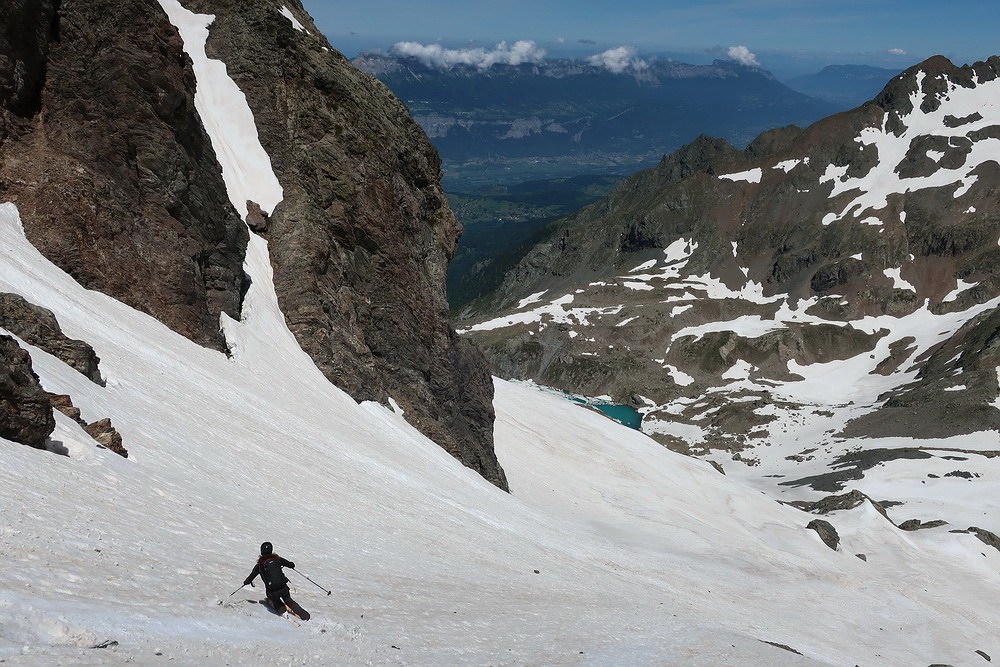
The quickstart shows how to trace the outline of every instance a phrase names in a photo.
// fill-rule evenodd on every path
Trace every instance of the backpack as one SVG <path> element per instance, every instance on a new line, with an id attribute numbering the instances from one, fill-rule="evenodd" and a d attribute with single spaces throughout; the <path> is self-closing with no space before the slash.
<path id="1" fill-rule="evenodd" d="M 271 590 L 281 588 L 286 585 L 288 581 L 283 573 L 279 557 L 272 556 L 265 559 L 260 565 L 260 576 L 264 583 L 267 590 Z"/>

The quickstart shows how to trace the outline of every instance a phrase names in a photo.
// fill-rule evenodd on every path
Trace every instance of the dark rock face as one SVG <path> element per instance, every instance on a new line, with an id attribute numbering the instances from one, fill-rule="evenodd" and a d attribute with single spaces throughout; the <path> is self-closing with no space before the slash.
<path id="1" fill-rule="evenodd" d="M 71 397 L 65 394 L 60 394 L 48 393 L 48 397 L 53 408 L 58 410 L 63 414 L 72 419 L 82 426 L 87 426 L 86 422 L 82 419 L 80 409 L 73 405 Z"/>
<path id="2" fill-rule="evenodd" d="M 101 291 L 153 316 L 198 343 L 224 349 L 218 318 L 223 311 L 238 319 L 246 281 L 242 266 L 248 231 L 228 201 L 217 160 L 193 106 L 194 76 L 177 33 L 156 3 L 85 0 L 57 3 L 15 1 L 13 13 L 4 8 L 2 30 L 15 57 L 6 66 L 24 74 L 8 80 L 0 62 L 0 81 L 14 81 L 14 86 L 0 89 L 0 101 L 10 123 L 0 143 L 0 198 L 17 203 L 27 236 L 47 257 L 88 288 Z"/>
<path id="3" fill-rule="evenodd" d="M 827 521 L 820 519 L 814 519 L 807 525 L 807 529 L 815 530 L 819 536 L 827 546 L 836 551 L 839 544 L 839 535 L 833 525 Z"/>
<path id="4" fill-rule="evenodd" d="M 33 305 L 19 295 L 7 293 L 0 293 L 0 325 L 26 342 L 42 349 L 63 361 L 96 383 L 103 386 L 104 382 L 99 371 L 99 359 L 91 346 L 82 341 L 71 339 L 63 334 L 54 315 L 50 310 Z"/>
<path id="5" fill-rule="evenodd" d="M 216 14 L 207 48 L 210 57 L 222 59 L 253 110 L 260 138 L 284 191 L 284 199 L 267 219 L 254 223 L 269 243 L 277 295 L 290 330 L 326 376 L 358 400 L 387 401 L 391 396 L 404 410 L 409 421 L 459 459 L 505 490 L 506 480 L 493 451 L 492 380 L 484 358 L 473 345 L 458 338 L 449 323 L 444 287 L 446 270 L 461 230 L 440 188 L 440 159 L 420 128 L 384 85 L 355 69 L 320 36 L 297 1 L 287 5 L 311 33 L 299 32 L 271 5 L 250 0 L 201 0 L 187 4 L 193 12 Z"/>
<path id="6" fill-rule="evenodd" d="M 123 457 L 128 459 L 128 452 L 124 446 L 122 437 L 113 426 L 109 418 L 100 419 L 89 424 L 82 418 L 80 409 L 74 406 L 70 395 L 47 393 L 52 406 L 63 414 L 72 419 L 84 429 L 95 441 L 99 447 L 106 448 Z"/>
<path id="7" fill-rule="evenodd" d="M 18 346 L 18 342 L 9 336 L 0 336 L 0 357 L 4 361 L 0 367 L 0 437 L 37 448 L 45 448 L 45 441 L 55 428 L 55 422 L 48 396 L 41 387 L 37 375 L 32 371 L 29 353 Z"/>
<path id="8" fill-rule="evenodd" d="M 853 490 L 845 494 L 831 495 L 814 502 L 800 501 L 789 503 L 805 511 L 820 514 L 826 514 L 837 511 L 854 509 L 866 501 L 870 501 L 877 511 L 888 518 L 885 507 L 862 492 L 857 490 Z"/>
<path id="9" fill-rule="evenodd" d="M 903 522 L 898 525 L 901 530 L 908 531 L 914 531 L 924 529 L 936 528 L 947 524 L 947 522 L 942 520 L 937 520 L 925 522 L 919 519 L 911 519 Z"/>
<path id="10" fill-rule="evenodd" d="M 967 532 L 974 534 L 984 543 L 1000 551 L 1000 538 L 993 532 L 977 527 L 970 527 Z"/>
<path id="11" fill-rule="evenodd" d="M 56 17 L 56 0 L 8 0 L 0 17 L 0 141 L 6 135 L 5 128 L 12 117 L 29 118 L 39 111 L 41 104 L 41 92 L 45 77 L 48 42 L 58 36 L 58 21 Z"/>

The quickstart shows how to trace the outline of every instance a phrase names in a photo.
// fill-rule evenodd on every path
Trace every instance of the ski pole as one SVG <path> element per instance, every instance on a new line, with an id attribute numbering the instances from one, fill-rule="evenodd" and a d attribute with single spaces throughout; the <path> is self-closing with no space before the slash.
<path id="1" fill-rule="evenodd" d="M 318 584 L 307 576 L 303 574 L 298 572 L 296 569 L 292 568 L 292 570 L 302 576 L 306 579 L 325 592 L 328 596 L 332 594 L 332 591 L 326 589 Z"/>
<path id="2" fill-rule="evenodd" d="M 243 588 L 244 588 L 246 584 L 244 584 L 244 585 L 232 592 L 226 599 L 230 598 L 238 592 Z M 225 601 L 223 600 L 219 600 L 218 603 L 219 605 L 223 605 Z"/>

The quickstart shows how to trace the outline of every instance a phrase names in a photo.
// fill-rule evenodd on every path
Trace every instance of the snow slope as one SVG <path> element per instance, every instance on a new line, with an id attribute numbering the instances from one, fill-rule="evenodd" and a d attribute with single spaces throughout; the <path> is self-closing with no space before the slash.
<path id="1" fill-rule="evenodd" d="M 154 320 L 100 294 L 85 290 L 36 252 L 23 237 L 13 204 L 0 207 L 0 287 L 52 308 L 68 335 L 93 343 L 108 385 L 102 389 L 45 352 L 27 346 L 46 389 L 71 394 L 87 420 L 110 415 L 132 453 L 128 461 L 99 448 L 73 422 L 60 416 L 53 438 L 69 450 L 69 457 L 7 443 L 0 450 L 0 548 L 6 569 L 0 596 L 0 658 L 18 663 L 154 661 L 158 652 L 180 664 L 234 662 L 378 663 L 717 664 L 908 664 L 971 661 L 976 649 L 996 654 L 1000 554 L 969 536 L 947 541 L 899 532 L 863 507 L 845 515 L 851 548 L 833 553 L 803 526 L 810 517 L 718 475 L 709 465 L 667 451 L 642 434 L 537 390 L 497 381 L 497 447 L 514 491 L 510 496 L 493 488 L 383 406 L 355 402 L 323 378 L 283 326 L 263 264 L 258 267 L 243 322 L 225 326 L 234 358 L 198 347 Z M 259 589 L 227 596 L 244 578 L 265 538 L 309 576 L 335 591 L 330 598 L 293 573 L 294 595 L 316 618 L 297 630 L 264 612 Z M 757 640 L 786 644 L 805 654 L 801 657 Z M 111 649 L 86 648 L 109 639 L 120 643 Z"/>
<path id="2" fill-rule="evenodd" d="M 804 526 L 810 517 L 715 472 L 707 464 L 671 453 L 640 433 L 536 390 L 497 381 L 497 449 L 514 493 L 506 495 L 460 464 L 383 405 L 356 402 L 324 379 L 287 330 L 271 284 L 266 243 L 252 236 L 245 267 L 253 280 L 241 321 L 223 321 L 232 356 L 198 347 L 153 319 L 101 294 L 84 289 L 38 253 L 25 239 L 14 204 L 0 203 L 0 291 L 15 292 L 53 311 L 68 336 L 88 341 L 99 355 L 107 387 L 98 386 L 53 357 L 25 343 L 45 389 L 71 395 L 87 421 L 110 416 L 131 454 L 127 461 L 98 447 L 74 422 L 59 415 L 52 448 L 67 456 L 0 441 L 0 553 L 5 567 L 0 590 L 0 660 L 18 664 L 87 663 L 262 664 L 875 664 L 970 663 L 999 652 L 998 553 L 968 534 L 952 538 L 899 532 L 866 506 L 832 517 L 843 529 L 845 547 L 834 553 Z M 329 596 L 292 573 L 293 593 L 315 619 L 296 629 L 262 610 L 260 589 L 233 591 L 248 573 L 264 540 L 335 594 Z M 212 134 L 217 153 L 231 155 L 242 174 L 254 150 Z M 235 203 L 263 195 L 243 190 L 253 179 L 229 191 Z"/>

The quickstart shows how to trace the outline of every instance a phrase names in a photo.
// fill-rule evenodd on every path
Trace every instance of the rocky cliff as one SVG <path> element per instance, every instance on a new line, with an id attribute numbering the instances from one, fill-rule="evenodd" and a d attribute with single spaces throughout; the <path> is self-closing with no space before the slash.
<path id="1" fill-rule="evenodd" d="M 763 134 L 743 152 L 705 136 L 625 182 L 605 200 L 555 224 L 491 297 L 466 311 L 468 335 L 486 348 L 496 373 L 629 404 L 644 413 L 644 428 L 675 448 L 723 460 L 732 457 L 776 478 L 801 475 L 799 462 L 814 471 L 846 465 L 838 456 L 846 450 L 874 447 L 872 439 L 916 438 L 915 446 L 995 450 L 1000 421 L 997 363 L 1000 247 L 1000 118 L 992 101 L 1000 88 L 1000 58 L 959 68 L 938 56 L 898 76 L 871 102 L 803 129 L 791 127 Z"/>
<path id="2" fill-rule="evenodd" d="M 245 95 L 285 198 L 269 217 L 252 205 L 246 221 L 269 241 L 277 294 L 290 329 L 328 378 L 360 400 L 396 401 L 409 421 L 502 489 L 507 485 L 492 448 L 492 382 L 484 358 L 449 327 L 444 290 L 446 268 L 461 230 L 441 193 L 439 160 L 423 133 L 383 85 L 356 70 L 324 40 L 297 1 L 282 7 L 261 0 L 203 0 L 183 3 L 192 12 L 216 15 L 207 45 L 208 57 L 221 60 Z M 248 238 L 247 226 L 229 199 L 216 154 L 195 105 L 196 79 L 182 39 L 159 4 L 90 0 L 69 0 L 59 3 L 19 3 L 3 15 L 0 72 L 13 73 L 0 93 L 3 127 L 0 149 L 0 198 L 17 204 L 28 238 L 48 257 L 82 283 L 148 313 L 199 344 L 226 349 L 218 318 L 223 313 L 238 319 L 248 282 L 242 267 Z"/>
<path id="3" fill-rule="evenodd" d="M 23 82 L 4 105 L 7 129 L 0 151 L 0 197 L 17 204 L 28 237 L 43 253 L 87 287 L 100 290 L 150 314 L 197 342 L 224 349 L 218 323 L 222 311 L 238 318 L 245 279 L 242 267 L 247 229 L 227 201 L 218 163 L 193 105 L 195 81 L 177 35 L 158 6 L 147 3 L 113 2 L 67 2 L 57 3 L 25 3 L 26 10 L 4 15 L 3 33 L 15 44 L 28 34 L 28 43 L 14 50 L 15 70 L 24 71 Z"/>

